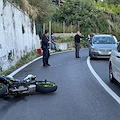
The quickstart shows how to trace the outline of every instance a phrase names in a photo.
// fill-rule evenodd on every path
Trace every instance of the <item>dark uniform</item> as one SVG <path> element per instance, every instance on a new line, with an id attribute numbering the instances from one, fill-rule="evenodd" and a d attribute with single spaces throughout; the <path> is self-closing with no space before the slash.
<path id="1" fill-rule="evenodd" d="M 79 54 L 80 46 L 80 38 L 84 38 L 84 37 L 77 34 L 75 36 L 75 50 L 76 48 L 75 53 L 75 57 L 78 58 L 79 58 Z"/>
<path id="2" fill-rule="evenodd" d="M 47 37 L 46 38 L 45 33 L 42 37 L 42 43 L 43 57 L 43 66 L 49 65 L 48 64 L 48 60 L 50 56 L 49 50 L 48 45 L 49 47 L 48 41 L 49 41 Z"/>

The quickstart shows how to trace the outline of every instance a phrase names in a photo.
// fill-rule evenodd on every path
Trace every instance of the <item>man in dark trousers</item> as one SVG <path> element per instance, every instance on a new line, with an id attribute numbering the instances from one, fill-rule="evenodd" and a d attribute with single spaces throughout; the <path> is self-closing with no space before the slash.
<path id="1" fill-rule="evenodd" d="M 49 48 L 48 47 L 51 42 L 51 41 L 48 40 L 48 32 L 49 31 L 45 30 L 45 33 L 42 37 L 42 43 L 43 57 L 43 66 L 50 66 L 50 64 L 48 62 L 49 56 L 50 58 Z"/>
<path id="2" fill-rule="evenodd" d="M 76 48 L 75 53 L 75 57 L 77 58 L 81 58 L 79 56 L 80 44 L 80 38 L 84 38 L 85 37 L 80 35 L 82 34 L 78 31 L 76 35 L 75 36 L 75 50 Z"/>

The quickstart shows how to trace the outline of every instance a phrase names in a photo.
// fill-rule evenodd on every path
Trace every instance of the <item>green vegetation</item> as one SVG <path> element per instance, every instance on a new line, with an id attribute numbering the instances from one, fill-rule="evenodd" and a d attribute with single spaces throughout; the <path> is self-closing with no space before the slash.
<path id="1" fill-rule="evenodd" d="M 55 32 L 59 32 L 57 33 L 63 32 L 63 20 L 65 23 L 65 27 L 64 25 L 65 31 L 66 33 L 75 32 L 79 29 L 81 33 L 85 35 L 95 33 L 112 34 L 116 36 L 119 41 L 120 27 L 120 0 L 103 0 L 103 2 L 100 0 L 64 0 L 63 5 L 59 6 L 52 3 L 52 0 L 15 0 L 16 4 L 20 6 L 20 8 L 27 12 L 32 19 L 41 24 L 46 23 L 46 29 L 48 29 L 48 21 L 51 20 L 52 22 L 52 31 Z"/>
<path id="2" fill-rule="evenodd" d="M 102 2 L 99 0 L 97 0 L 96 4 L 93 5 L 97 8 L 97 9 L 107 11 L 113 13 L 117 15 L 120 15 L 120 0 L 103 0 L 103 2 Z M 94 3 L 94 0 L 91 1 Z"/>
<path id="3" fill-rule="evenodd" d="M 52 22 L 52 31 L 55 33 L 63 33 L 63 21 L 58 20 L 60 21 L 57 20 L 57 22 L 56 22 L 54 17 L 54 20 Z M 76 32 L 77 30 L 77 24 L 75 25 L 71 24 L 73 23 L 69 24 L 68 25 L 65 21 L 65 32 L 67 33 Z"/>
<path id="4" fill-rule="evenodd" d="M 95 33 L 108 34 L 112 34 L 116 36 L 119 41 L 120 27 L 120 0 L 116 1 L 117 0 L 104 0 L 103 2 L 100 0 L 65 0 L 64 4 L 60 7 L 58 7 L 55 14 L 54 13 L 53 21 L 57 22 L 56 23 L 56 26 L 54 23 L 52 30 L 55 31 L 60 32 L 58 31 L 63 31 L 61 28 L 60 24 L 61 22 L 61 25 L 64 20 L 66 24 L 65 29 L 66 27 L 66 32 L 68 31 L 75 32 L 78 30 L 85 35 Z M 60 26 L 60 29 L 58 29 L 58 26 Z"/>
<path id="5" fill-rule="evenodd" d="M 51 20 L 52 16 L 54 13 L 56 8 L 55 6 L 51 1 L 47 0 L 14 0 L 15 3 L 20 6 L 20 8 L 28 13 L 31 18 L 37 22 L 42 24 L 43 23 L 48 21 Z"/>
<path id="6" fill-rule="evenodd" d="M 70 37 L 54 37 L 55 42 L 58 43 L 65 43 L 74 42 L 74 38 L 72 36 Z"/>
<path id="7" fill-rule="evenodd" d="M 35 51 L 37 50 L 33 51 L 29 53 L 20 59 L 18 63 L 17 61 L 17 64 L 13 66 L 12 66 L 7 70 L 3 72 L 2 71 L 2 75 L 8 75 L 9 74 L 18 68 L 31 61 L 40 56 L 39 55 L 39 54 Z"/>
<path id="8" fill-rule="evenodd" d="M 74 48 L 75 46 L 74 41 L 74 37 L 72 36 L 70 37 L 54 37 L 55 42 L 58 43 L 68 43 L 68 48 Z M 87 40 L 86 39 L 82 39 L 81 42 L 81 48 L 86 48 L 87 46 Z"/>
<path id="9" fill-rule="evenodd" d="M 61 49 L 57 49 L 57 50 L 54 51 L 56 52 L 62 52 L 62 50 Z"/>
<path id="10" fill-rule="evenodd" d="M 3 85 L 0 85 L 0 90 L 4 89 L 3 88 Z"/>

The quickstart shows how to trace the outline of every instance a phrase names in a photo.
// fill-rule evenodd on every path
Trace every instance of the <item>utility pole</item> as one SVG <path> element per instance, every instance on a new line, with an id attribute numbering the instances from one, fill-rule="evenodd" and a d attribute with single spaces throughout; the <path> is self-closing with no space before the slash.
<path id="1" fill-rule="evenodd" d="M 78 20 L 78 31 L 80 31 L 80 24 Z"/>
<path id="2" fill-rule="evenodd" d="M 65 21 L 63 21 L 63 33 L 65 33 Z"/>
<path id="3" fill-rule="evenodd" d="M 43 25 L 43 35 L 45 32 L 45 22 Z"/>
<path id="4" fill-rule="evenodd" d="M 71 21 L 71 34 L 73 32 L 73 28 L 72 23 Z"/>
<path id="5" fill-rule="evenodd" d="M 49 21 L 49 35 L 51 35 L 51 21 Z"/>
<path id="6" fill-rule="evenodd" d="M 111 34 L 111 25 L 109 23 L 109 34 Z"/>

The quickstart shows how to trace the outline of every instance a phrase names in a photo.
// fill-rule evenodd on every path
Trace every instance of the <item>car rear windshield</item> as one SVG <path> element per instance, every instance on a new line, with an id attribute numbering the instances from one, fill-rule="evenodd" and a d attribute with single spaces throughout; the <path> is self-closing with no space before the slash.
<path id="1" fill-rule="evenodd" d="M 104 36 L 100 37 L 101 36 L 97 37 L 94 37 L 93 40 L 93 44 L 115 44 L 116 43 L 113 37 Z"/>

